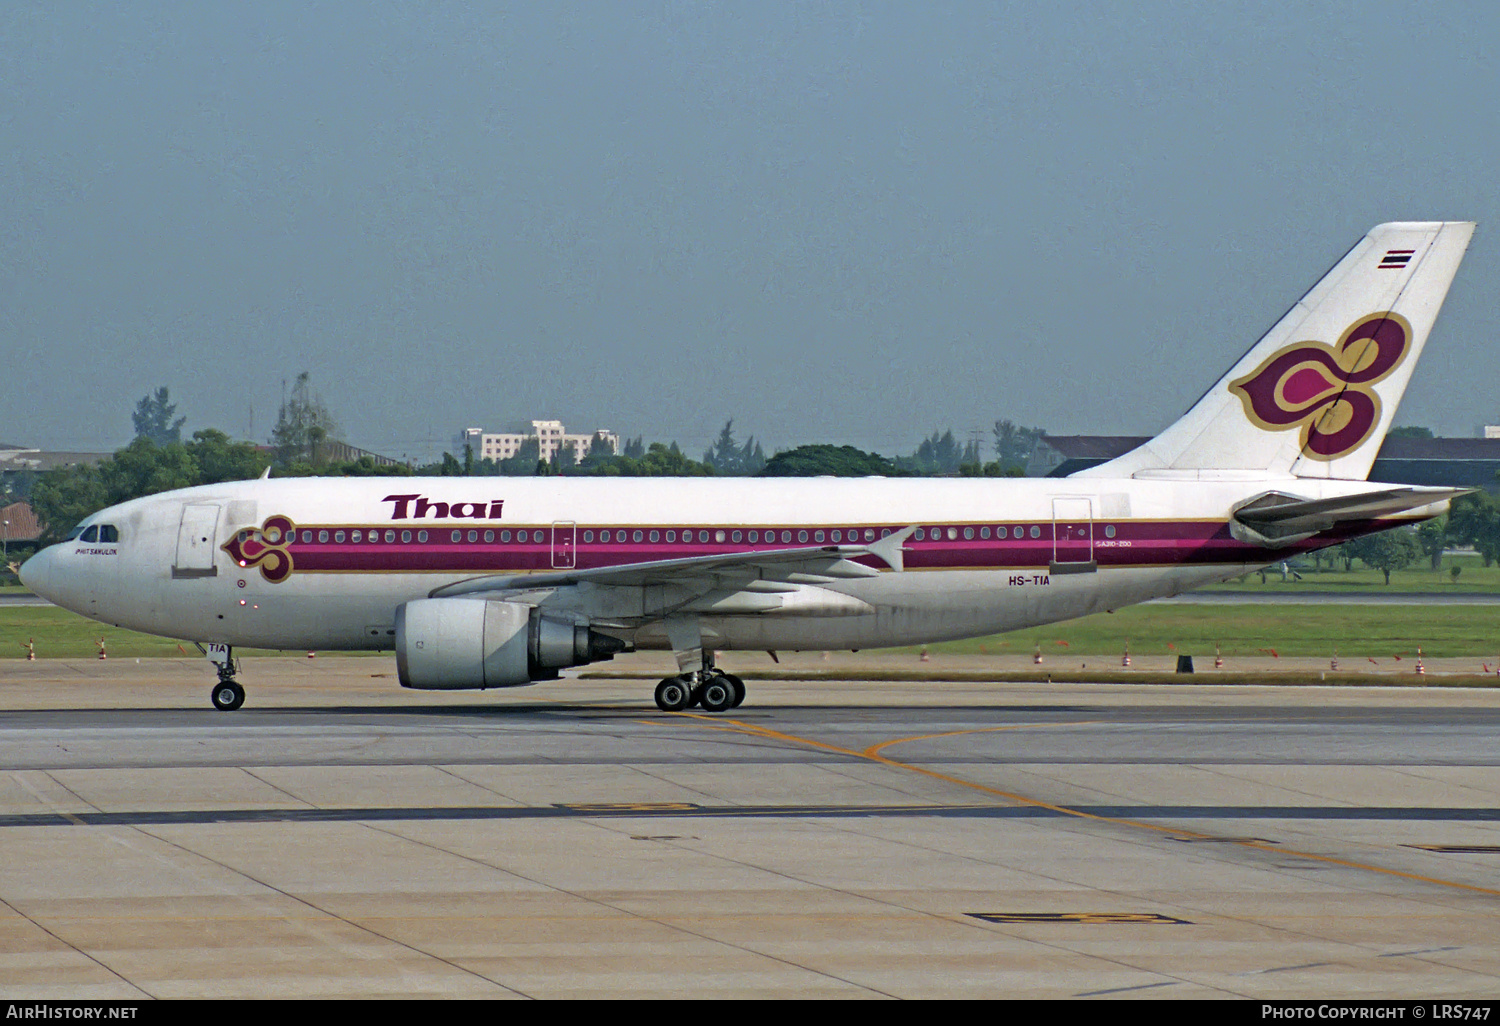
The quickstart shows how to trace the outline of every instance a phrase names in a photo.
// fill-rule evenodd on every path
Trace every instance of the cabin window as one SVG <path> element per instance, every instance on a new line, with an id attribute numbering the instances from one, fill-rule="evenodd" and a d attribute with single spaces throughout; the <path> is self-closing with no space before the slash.
<path id="1" fill-rule="evenodd" d="M 329 540 L 329 532 L 326 530 L 320 530 L 318 533 L 318 542 L 326 544 Z"/>
<path id="2" fill-rule="evenodd" d="M 1104 529 L 1104 533 L 1107 538 L 1114 538 L 1116 535 L 1116 529 L 1114 525 L 1106 525 Z"/>
<path id="3" fill-rule="evenodd" d="M 659 532 L 653 529 L 649 534 L 649 541 L 654 544 L 658 542 L 660 538 Z"/>
<path id="4" fill-rule="evenodd" d="M 592 543 L 594 540 L 594 532 L 591 530 L 586 530 L 583 534 L 583 539 L 584 543 Z"/>
<path id="5" fill-rule="evenodd" d="M 632 537 L 634 542 L 639 543 L 643 540 L 643 532 L 639 530 L 634 530 Z"/>
<path id="6" fill-rule="evenodd" d="M 736 530 L 732 532 L 731 541 L 735 543 L 739 543 L 742 541 L 743 535 L 741 531 Z"/>
<path id="7" fill-rule="evenodd" d="M 970 527 L 965 527 L 963 530 L 963 535 L 966 540 L 973 540 L 975 536 L 974 528 Z"/>
<path id="8" fill-rule="evenodd" d="M 914 540 L 921 541 L 925 540 L 925 528 L 918 527 L 913 536 Z"/>
<path id="9" fill-rule="evenodd" d="M 392 529 L 387 529 L 384 533 L 384 541 L 389 544 L 394 542 L 396 539 L 396 532 Z"/>
<path id="10" fill-rule="evenodd" d="M 1034 524 L 1030 529 L 1030 537 L 1034 539 L 1040 538 L 1042 533 L 1040 527 Z"/>
<path id="11" fill-rule="evenodd" d="M 402 543 L 410 543 L 412 539 L 412 533 L 408 530 L 403 530 L 401 533 L 401 539 Z"/>
<path id="12" fill-rule="evenodd" d="M 355 530 L 351 532 L 350 538 L 353 543 L 358 543 L 363 541 L 363 532 L 359 530 Z"/>
<path id="13" fill-rule="evenodd" d="M 823 543 L 825 540 L 825 532 L 822 530 L 818 530 L 814 532 L 814 541 L 818 543 Z"/>
<path id="14" fill-rule="evenodd" d="M 798 533 L 797 539 L 799 543 L 806 543 L 808 540 L 808 532 L 805 530 L 800 530 Z"/>
<path id="15" fill-rule="evenodd" d="M 789 543 L 792 539 L 792 535 L 790 530 L 783 530 L 781 533 L 781 541 L 784 543 Z"/>
<path id="16" fill-rule="evenodd" d="M 991 534 L 991 529 L 987 526 L 980 527 L 980 538 L 986 540 L 990 538 Z"/>
<path id="17" fill-rule="evenodd" d="M 84 542 L 96 542 L 98 539 L 98 529 L 97 525 L 90 525 L 82 534 L 80 540 Z"/>
<path id="18" fill-rule="evenodd" d="M 665 540 L 669 543 L 674 543 L 676 540 L 676 532 L 670 530 L 666 532 Z"/>
<path id="19" fill-rule="evenodd" d="M 346 535 L 343 530 L 335 532 L 334 539 L 335 543 L 342 543 L 345 541 Z"/>
<path id="20" fill-rule="evenodd" d="M 958 534 L 958 529 L 955 527 L 949 527 L 946 532 L 947 538 L 951 541 L 957 540 Z"/>
<path id="21" fill-rule="evenodd" d="M 492 530 L 486 530 L 483 535 L 483 539 L 486 544 L 493 543 L 495 539 L 495 532 Z"/>
<path id="22" fill-rule="evenodd" d="M 753 544 L 758 542 L 759 538 L 759 531 L 750 531 L 748 534 L 748 541 Z"/>
<path id="23" fill-rule="evenodd" d="M 417 539 L 419 543 L 427 543 L 429 535 L 425 529 L 418 532 Z"/>
<path id="24" fill-rule="evenodd" d="M 870 542 L 874 540 L 875 536 L 874 530 L 867 528 L 864 532 L 864 537 L 865 541 Z M 888 535 L 891 532 L 887 531 Z"/>
<path id="25" fill-rule="evenodd" d="M 500 533 L 500 539 L 502 543 L 509 543 L 511 540 L 511 532 L 508 530 L 502 530 Z"/>
<path id="26" fill-rule="evenodd" d="M 450 541 L 454 543 L 459 543 L 462 539 L 462 532 L 457 530 L 451 531 Z"/>

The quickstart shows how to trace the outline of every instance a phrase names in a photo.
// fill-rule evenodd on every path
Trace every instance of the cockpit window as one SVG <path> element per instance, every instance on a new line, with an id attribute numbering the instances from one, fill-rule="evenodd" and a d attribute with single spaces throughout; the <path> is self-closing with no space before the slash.
<path id="1" fill-rule="evenodd" d="M 99 526 L 99 541 L 102 543 L 117 543 L 119 539 L 116 526 L 111 524 L 104 524 Z"/>
<path id="2" fill-rule="evenodd" d="M 96 542 L 98 539 L 98 529 L 97 525 L 91 525 L 81 535 L 80 540 L 84 542 Z"/>
<path id="3" fill-rule="evenodd" d="M 79 538 L 86 528 L 81 524 L 74 527 L 66 536 L 64 541 L 71 541 Z"/>

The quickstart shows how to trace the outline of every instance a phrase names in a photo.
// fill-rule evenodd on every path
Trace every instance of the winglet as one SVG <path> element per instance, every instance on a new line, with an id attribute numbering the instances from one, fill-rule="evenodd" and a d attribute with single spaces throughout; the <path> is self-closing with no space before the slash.
<path id="1" fill-rule="evenodd" d="M 269 479 L 270 474 L 271 470 L 271 466 L 269 464 L 262 472 L 259 476 L 259 479 L 264 480 Z"/>
<path id="2" fill-rule="evenodd" d="M 903 544 L 917 529 L 917 525 L 912 525 L 886 536 L 864 547 L 866 551 L 886 563 L 893 571 L 900 572 L 904 571 Z"/>

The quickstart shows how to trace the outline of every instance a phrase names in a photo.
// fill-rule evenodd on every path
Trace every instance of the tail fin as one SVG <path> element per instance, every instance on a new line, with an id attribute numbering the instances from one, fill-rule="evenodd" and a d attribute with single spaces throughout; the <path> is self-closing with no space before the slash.
<path id="1" fill-rule="evenodd" d="M 1377 225 L 1178 421 L 1142 447 L 1075 476 L 1200 477 L 1219 471 L 1365 480 L 1473 233 L 1473 222 L 1405 222 Z"/>

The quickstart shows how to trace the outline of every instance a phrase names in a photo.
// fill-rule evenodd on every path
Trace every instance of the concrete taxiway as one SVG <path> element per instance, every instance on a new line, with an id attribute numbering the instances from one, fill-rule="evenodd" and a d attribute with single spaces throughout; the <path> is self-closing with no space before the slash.
<path id="1" fill-rule="evenodd" d="M 751 681 L 747 705 L 726 715 L 662 714 L 650 703 L 650 680 L 569 680 L 505 692 L 438 694 L 401 691 L 387 657 L 247 660 L 248 704 L 235 714 L 208 707 L 209 669 L 197 660 L 0 662 L 0 991 L 10 998 L 133 998 L 206 996 L 713 997 L 1496 997 L 1500 981 L 1500 691 L 1471 689 L 1176 686 Z"/>

